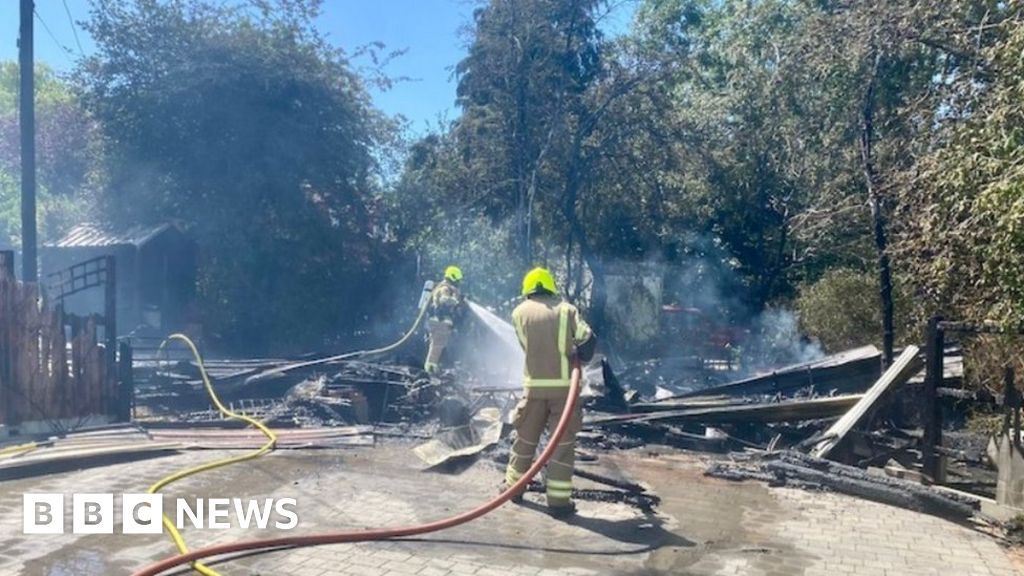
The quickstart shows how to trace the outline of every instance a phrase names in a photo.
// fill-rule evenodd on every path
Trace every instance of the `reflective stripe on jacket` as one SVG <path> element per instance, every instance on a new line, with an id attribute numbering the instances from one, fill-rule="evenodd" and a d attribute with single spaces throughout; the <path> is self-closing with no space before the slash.
<path id="1" fill-rule="evenodd" d="M 512 317 L 519 341 L 526 355 L 525 370 L 525 387 L 568 387 L 570 382 L 570 361 L 574 352 L 574 346 L 584 343 L 592 337 L 592 332 L 575 307 L 553 295 L 536 295 L 527 299 L 513 311 Z"/>

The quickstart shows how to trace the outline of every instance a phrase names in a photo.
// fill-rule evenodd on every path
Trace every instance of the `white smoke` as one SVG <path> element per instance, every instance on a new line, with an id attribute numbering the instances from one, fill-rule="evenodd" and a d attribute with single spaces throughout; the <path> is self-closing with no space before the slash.
<path id="1" fill-rule="evenodd" d="M 750 359 L 754 364 L 753 368 L 770 368 L 814 361 L 826 356 L 820 344 L 800 333 L 797 316 L 790 310 L 778 307 L 769 307 L 752 321 L 752 335 L 748 350 Z"/>

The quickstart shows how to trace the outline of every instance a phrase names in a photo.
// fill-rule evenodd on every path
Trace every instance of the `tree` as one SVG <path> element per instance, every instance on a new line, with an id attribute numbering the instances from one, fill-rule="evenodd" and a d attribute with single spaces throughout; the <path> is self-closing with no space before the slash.
<path id="1" fill-rule="evenodd" d="M 821 179 L 823 158 L 807 155 L 820 137 L 804 120 L 813 114 L 816 100 L 806 85 L 797 43 L 810 10 L 799 3 L 776 1 L 750 2 L 716 2 L 680 0 L 667 2 L 644 2 L 638 16 L 638 38 L 647 58 L 679 62 L 668 82 L 667 97 L 653 109 L 664 108 L 655 120 L 675 127 L 664 149 L 679 158 L 673 163 L 683 172 L 674 176 L 678 197 L 667 200 L 689 216 L 700 247 L 710 240 L 725 247 L 746 292 L 742 297 L 754 314 L 774 300 L 791 296 L 800 270 L 793 228 L 794 219 L 810 202 L 810 192 Z"/>
<path id="2" fill-rule="evenodd" d="M 833 268 L 815 282 L 802 286 L 794 304 L 799 316 L 800 326 L 807 335 L 820 341 L 827 351 L 836 352 L 870 343 L 881 344 L 881 334 L 876 330 L 882 321 L 882 309 L 877 305 L 878 283 L 878 274 L 847 268 Z M 894 288 L 895 310 L 900 312 L 895 321 L 897 342 L 912 342 L 919 335 L 912 330 L 911 308 L 905 284 L 897 284 Z"/>
<path id="3" fill-rule="evenodd" d="M 488 236 L 474 250 L 491 254 L 510 249 L 520 263 L 525 253 L 559 268 L 571 297 L 590 301 L 592 316 L 603 309 L 602 277 L 608 263 L 657 261 L 675 272 L 669 283 L 681 297 L 708 289 L 718 304 L 709 307 L 735 321 L 790 304 L 798 295 L 835 282 L 834 269 L 856 274 L 873 269 L 877 280 L 858 284 L 876 292 L 877 313 L 860 316 L 878 324 L 877 335 L 889 359 L 904 318 L 953 301 L 979 303 L 968 282 L 940 277 L 954 269 L 985 277 L 981 300 L 1011 310 L 1020 248 L 1016 233 L 1016 157 L 996 144 L 1016 141 L 1013 108 L 994 104 L 1014 99 L 1011 28 L 1019 22 L 1020 3 L 995 0 L 820 2 L 801 0 L 649 0 L 639 3 L 633 32 L 613 42 L 588 31 L 600 20 L 598 3 L 561 3 L 582 12 L 581 18 L 557 18 L 550 3 L 489 1 L 477 14 L 469 57 L 460 66 L 460 101 L 464 116 L 417 146 L 397 196 L 448 223 L 489 220 L 506 225 L 493 234 L 476 227 L 470 237 Z M 466 227 L 455 223 L 448 232 L 407 219 L 417 243 L 429 238 L 462 245 Z M 905 286 L 928 298 L 899 298 L 893 286 Z M 998 259 L 980 257 L 985 243 L 998 247 Z M 934 232 L 942 226 L 954 231 L 955 243 Z M 987 144 L 968 153 L 967 137 Z M 966 223 L 1002 234 L 967 232 Z M 515 239 L 508 243 L 493 241 L 508 229 Z M 559 61 L 593 66 L 560 68 Z M 559 32 L 569 48 L 559 51 Z"/>
<path id="4" fill-rule="evenodd" d="M 587 258 L 596 283 L 599 273 L 598 251 L 586 249 L 588 229 L 581 228 L 578 216 L 582 191 L 594 173 L 585 149 L 606 109 L 603 56 L 607 46 L 595 24 L 603 2 L 598 0 L 496 0 L 482 3 L 475 13 L 468 55 L 457 65 L 457 102 L 463 111 L 460 118 L 412 146 L 391 206 L 401 226 L 400 236 L 421 253 L 428 253 L 435 268 L 448 259 L 480 261 L 482 274 L 466 273 L 481 280 L 477 289 L 501 302 L 517 292 L 520 277 L 531 265 L 542 264 L 554 267 L 566 261 L 565 277 L 570 278 L 571 256 Z"/>
<path id="5" fill-rule="evenodd" d="M 454 127 L 474 185 L 471 194 L 479 194 L 485 211 L 496 219 L 514 218 L 518 260 L 522 268 L 534 263 L 534 237 L 545 237 L 553 224 L 549 214 L 558 204 L 558 184 L 568 152 L 565 145 L 571 126 L 578 121 L 586 92 L 600 73 L 600 35 L 592 18 L 599 0 L 530 0 L 516 1 L 494 0 L 474 12 L 474 33 L 467 57 L 458 65 L 458 103 L 464 112 Z"/>
<path id="6" fill-rule="evenodd" d="M 75 98 L 71 86 L 43 63 L 36 66 L 36 105 L 37 197 L 41 241 L 56 240 L 71 226 L 89 217 L 96 190 L 102 183 L 102 154 L 97 126 Z M 18 68 L 15 62 L 0 62 L 0 245 L 20 246 L 20 131 L 17 112 Z"/>
<path id="7" fill-rule="evenodd" d="M 698 177 L 713 234 L 728 246 L 753 292 L 748 298 L 757 309 L 774 299 L 791 297 L 796 284 L 814 281 L 833 266 L 863 266 L 873 251 L 878 277 L 881 328 L 886 359 L 892 358 L 894 335 L 893 274 L 889 242 L 898 176 L 937 143 L 936 134 L 955 108 L 948 78 L 972 77 L 971 30 L 987 30 L 986 22 L 1003 18 L 1001 3 L 975 0 L 952 2 L 899 2 L 883 1 L 814 3 L 783 0 L 720 2 L 682 0 L 644 3 L 640 13 L 644 43 L 656 53 L 678 54 L 685 62 L 674 86 L 682 126 L 701 135 L 677 153 L 703 159 L 704 171 Z"/>
<path id="8" fill-rule="evenodd" d="M 324 337 L 364 323 L 376 291 L 368 288 L 385 278 L 393 251 L 376 219 L 374 149 L 391 127 L 370 105 L 361 80 L 352 72 L 343 54 L 326 43 L 313 26 L 320 2 L 314 0 L 270 2 L 234 7 L 198 0 L 172 2 L 113 0 L 96 5 L 86 26 L 97 43 L 97 55 L 87 58 L 77 72 L 77 84 L 87 108 L 100 120 L 110 155 L 110 183 L 103 197 L 104 213 L 120 226 L 175 220 L 182 222 L 200 243 L 201 267 L 198 285 L 205 322 L 224 345 L 262 351 L 269 349 L 288 350 L 318 345 Z"/>
<path id="9" fill-rule="evenodd" d="M 1024 322 L 1024 229 L 1020 225 L 1024 217 L 1024 116 L 1020 103 L 1024 100 L 1024 4 L 1017 0 L 995 7 L 973 26 L 964 26 L 958 35 L 980 49 L 949 80 L 948 118 L 934 138 L 936 145 L 903 173 L 897 183 L 899 203 L 895 251 L 899 261 L 906 266 L 927 312 L 942 311 L 949 317 L 1019 323 Z"/>
<path id="10" fill-rule="evenodd" d="M 996 3 L 969 1 L 957 2 L 862 2 L 826 10 L 817 24 L 809 29 L 808 40 L 813 42 L 810 61 L 821 69 L 844 79 L 849 93 L 858 95 L 847 108 L 847 118 L 856 120 L 857 140 L 848 144 L 857 148 L 865 195 L 870 211 L 872 236 L 876 255 L 883 330 L 883 353 L 887 363 L 892 362 L 895 331 L 892 270 L 889 243 L 889 218 L 893 208 L 892 187 L 896 176 L 913 164 L 916 155 L 924 152 L 931 143 L 934 127 L 942 123 L 948 94 L 942 80 L 970 65 L 970 46 L 956 30 L 969 27 L 996 7 Z"/>

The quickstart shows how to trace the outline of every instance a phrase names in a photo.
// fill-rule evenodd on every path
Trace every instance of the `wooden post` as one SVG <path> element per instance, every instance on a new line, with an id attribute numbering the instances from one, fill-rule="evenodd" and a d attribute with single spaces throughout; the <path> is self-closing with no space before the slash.
<path id="1" fill-rule="evenodd" d="M 0 251 L 0 267 L 12 281 L 15 277 L 14 256 L 14 252 L 9 250 Z"/>
<path id="2" fill-rule="evenodd" d="M 114 256 L 104 257 L 105 275 L 104 289 L 105 293 L 104 308 L 104 324 L 106 356 L 107 377 L 115 380 L 117 373 L 117 324 L 116 303 L 117 289 L 116 260 Z M 112 398 L 113 401 L 107 404 L 108 413 L 115 414 L 119 413 L 119 402 Z M 104 386 L 106 390 L 114 386 Z"/>
<path id="3" fill-rule="evenodd" d="M 10 423 L 13 417 L 13 377 L 11 357 L 14 349 L 13 336 L 14 332 L 12 319 L 14 312 L 14 292 L 16 281 L 13 275 L 13 259 L 7 260 L 12 256 L 13 252 L 7 251 L 0 254 L 5 260 L 5 269 L 8 273 L 0 272 L 0 318 L 4 319 L 0 324 L 0 423 Z"/>
<path id="4" fill-rule="evenodd" d="M 122 341 L 119 347 L 118 385 L 118 421 L 125 422 L 130 422 L 134 415 L 134 392 L 133 369 L 133 351 L 131 345 L 127 342 Z"/>
<path id="5" fill-rule="evenodd" d="M 1013 428 L 1013 420 L 1015 401 L 1015 391 L 1010 388 L 1009 381 L 1011 367 L 1007 366 L 1004 369 L 1004 393 L 1002 406 L 1003 412 L 1003 421 L 1000 433 L 1006 435 L 1010 435 Z"/>
<path id="6" fill-rule="evenodd" d="M 942 476 L 942 463 L 935 448 L 941 444 L 941 434 L 942 418 L 937 391 L 943 382 L 944 358 L 944 332 L 940 325 L 942 318 L 936 315 L 929 320 L 926 332 L 926 349 L 925 374 L 922 417 L 924 430 L 921 449 L 923 474 L 938 484 Z"/>

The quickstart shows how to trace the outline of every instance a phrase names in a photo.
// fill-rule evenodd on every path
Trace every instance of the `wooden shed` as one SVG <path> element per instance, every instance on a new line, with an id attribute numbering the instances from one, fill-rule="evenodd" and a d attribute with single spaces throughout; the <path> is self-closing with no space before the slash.
<path id="1" fill-rule="evenodd" d="M 187 314 L 194 300 L 196 277 L 196 244 L 174 223 L 165 223 L 157 226 L 144 227 L 140 226 L 119 232 L 109 230 L 94 224 L 81 224 L 74 227 L 61 240 L 43 245 L 40 256 L 42 271 L 41 280 L 45 285 L 51 276 L 74 265 L 102 256 L 114 256 L 116 266 L 117 334 L 124 335 L 143 325 L 164 332 L 181 328 L 188 321 Z M 87 290 L 68 296 L 65 300 L 65 311 L 79 315 L 103 312 L 104 296 L 101 290 Z"/>

